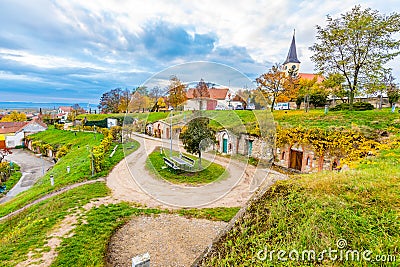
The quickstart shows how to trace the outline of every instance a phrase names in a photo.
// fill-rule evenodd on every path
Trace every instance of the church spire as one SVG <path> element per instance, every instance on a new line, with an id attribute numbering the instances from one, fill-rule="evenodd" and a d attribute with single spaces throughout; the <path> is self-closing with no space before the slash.
<path id="1" fill-rule="evenodd" d="M 300 62 L 297 57 L 296 47 L 295 38 L 295 29 L 293 35 L 293 36 L 290 48 L 286 59 L 284 63 L 283 63 L 284 65 L 290 63 L 300 63 Z"/>

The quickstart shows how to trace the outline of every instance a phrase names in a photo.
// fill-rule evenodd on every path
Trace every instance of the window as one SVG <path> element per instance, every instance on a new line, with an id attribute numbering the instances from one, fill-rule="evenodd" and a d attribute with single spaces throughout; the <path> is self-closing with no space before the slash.
<path id="1" fill-rule="evenodd" d="M 284 160 L 285 158 L 286 153 L 284 152 L 282 152 L 281 156 L 281 160 Z"/>

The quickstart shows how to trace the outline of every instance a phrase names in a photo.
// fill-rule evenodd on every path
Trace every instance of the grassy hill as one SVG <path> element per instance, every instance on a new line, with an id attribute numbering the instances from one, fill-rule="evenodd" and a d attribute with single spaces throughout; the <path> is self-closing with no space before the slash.
<path id="1" fill-rule="evenodd" d="M 354 127 L 364 127 L 372 129 L 386 129 L 391 127 L 400 128 L 400 113 L 392 113 L 391 109 L 385 108 L 381 110 L 353 111 L 330 111 L 325 115 L 323 109 L 313 109 L 306 113 L 304 110 L 277 110 L 272 113 L 270 111 L 258 110 L 253 111 L 245 110 L 202 111 L 204 115 L 212 119 L 211 126 L 216 130 L 220 130 L 224 128 L 242 132 L 252 132 L 258 123 L 265 123 L 266 120 L 275 121 L 284 127 L 295 127 L 301 125 L 307 128 L 314 127 L 326 128 L 332 126 L 349 128 Z M 137 113 L 125 115 L 150 123 L 159 120 L 165 120 L 169 123 L 169 112 L 154 112 L 150 113 Z M 85 117 L 89 120 L 101 120 L 108 117 L 115 117 L 123 120 L 125 114 L 87 114 L 78 116 L 79 120 Z M 181 112 L 173 112 L 173 117 L 172 122 L 183 121 L 189 120 L 193 113 L 192 111 L 185 111 Z"/>
<path id="2" fill-rule="evenodd" d="M 348 251 L 356 250 L 361 253 L 367 250 L 371 251 L 370 260 L 375 261 L 377 255 L 386 255 L 386 260 L 394 260 L 387 255 L 396 256 L 397 262 L 386 262 L 384 266 L 399 266 L 400 262 L 400 148 L 397 143 L 397 148 L 387 151 L 383 151 L 379 157 L 364 159 L 357 169 L 341 172 L 326 172 L 314 174 L 293 176 L 290 180 L 279 182 L 269 189 L 263 196 L 248 207 L 243 218 L 237 221 L 232 230 L 219 240 L 209 256 L 203 260 L 202 266 L 312 266 L 316 265 L 331 266 L 367 266 L 377 264 L 364 260 L 352 261 L 350 253 L 346 262 L 346 256 L 331 261 L 327 254 L 318 254 L 330 248 L 338 250 L 337 242 L 347 241 L 347 245 L 341 250 L 344 255 Z M 278 256 L 278 250 L 284 250 L 287 254 L 281 257 L 287 257 L 290 251 L 295 250 L 300 253 L 300 261 L 294 260 L 279 261 Z M 301 260 L 303 251 L 312 250 L 316 252 L 316 259 L 320 256 L 321 261 L 315 260 L 308 260 L 308 254 L 305 254 L 305 260 Z M 296 258 L 294 251 L 291 258 Z"/>
<path id="3" fill-rule="evenodd" d="M 90 169 L 90 149 L 94 146 L 100 144 L 103 135 L 99 133 L 95 134 L 87 132 L 79 132 L 75 133 L 70 131 L 65 131 L 52 128 L 47 130 L 30 136 L 33 141 L 40 141 L 54 147 L 64 145 L 70 146 L 68 153 L 58 161 L 54 167 L 42 177 L 38 181 L 33 187 L 17 196 L 4 204 L 0 204 L 0 217 L 5 215 L 50 192 L 61 188 L 67 185 L 90 179 L 96 179 L 105 175 L 125 156 L 123 147 L 129 147 L 134 146 L 134 148 L 126 151 L 133 151 L 138 148 L 139 144 L 137 142 L 127 143 L 123 145 L 119 145 L 117 151 L 111 159 L 108 155 L 112 152 L 110 150 L 105 158 L 105 162 L 103 170 L 92 177 Z M 50 183 L 50 175 L 54 175 L 55 184 L 53 188 Z M 70 173 L 67 173 L 67 166 L 70 166 Z M 112 147 L 116 145 L 115 143 Z"/>

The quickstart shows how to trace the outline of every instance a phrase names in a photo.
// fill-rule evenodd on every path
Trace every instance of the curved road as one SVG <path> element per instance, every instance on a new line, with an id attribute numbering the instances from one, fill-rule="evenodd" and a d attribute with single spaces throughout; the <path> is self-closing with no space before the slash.
<path id="1" fill-rule="evenodd" d="M 276 180 L 286 178 L 282 174 L 259 168 L 237 161 L 218 156 L 213 159 L 208 156 L 205 157 L 225 167 L 229 174 L 229 177 L 203 186 L 194 187 L 172 184 L 160 178 L 154 178 L 147 170 L 145 166 L 147 157 L 157 146 L 163 146 L 166 150 L 169 146 L 168 140 L 164 140 L 153 138 L 143 135 L 136 134 L 135 138 L 140 144 L 140 148 L 125 158 L 125 160 L 116 166 L 107 178 L 107 185 L 112 189 L 114 198 L 122 200 L 141 203 L 151 207 L 201 207 L 242 206 L 262 183 L 273 184 Z M 174 150 L 183 149 L 176 143 L 174 143 Z"/>
<path id="2" fill-rule="evenodd" d="M 46 173 L 49 168 L 55 164 L 49 160 L 45 158 L 41 158 L 32 153 L 32 152 L 20 149 L 14 149 L 12 154 L 7 155 L 5 158 L 7 161 L 11 161 L 16 163 L 21 167 L 22 177 L 18 182 L 4 197 L 0 199 L 0 203 L 3 203 L 11 199 L 20 193 L 27 190 L 41 177 Z"/>

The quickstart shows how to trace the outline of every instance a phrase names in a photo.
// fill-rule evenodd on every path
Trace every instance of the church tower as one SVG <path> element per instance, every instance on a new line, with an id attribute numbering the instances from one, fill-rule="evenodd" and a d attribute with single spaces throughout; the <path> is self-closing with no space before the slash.
<path id="1" fill-rule="evenodd" d="M 282 66 L 283 71 L 288 75 L 291 73 L 299 73 L 300 63 L 300 62 L 297 57 L 296 47 L 295 38 L 295 33 L 294 31 L 292 41 L 290 47 L 287 57 Z"/>

